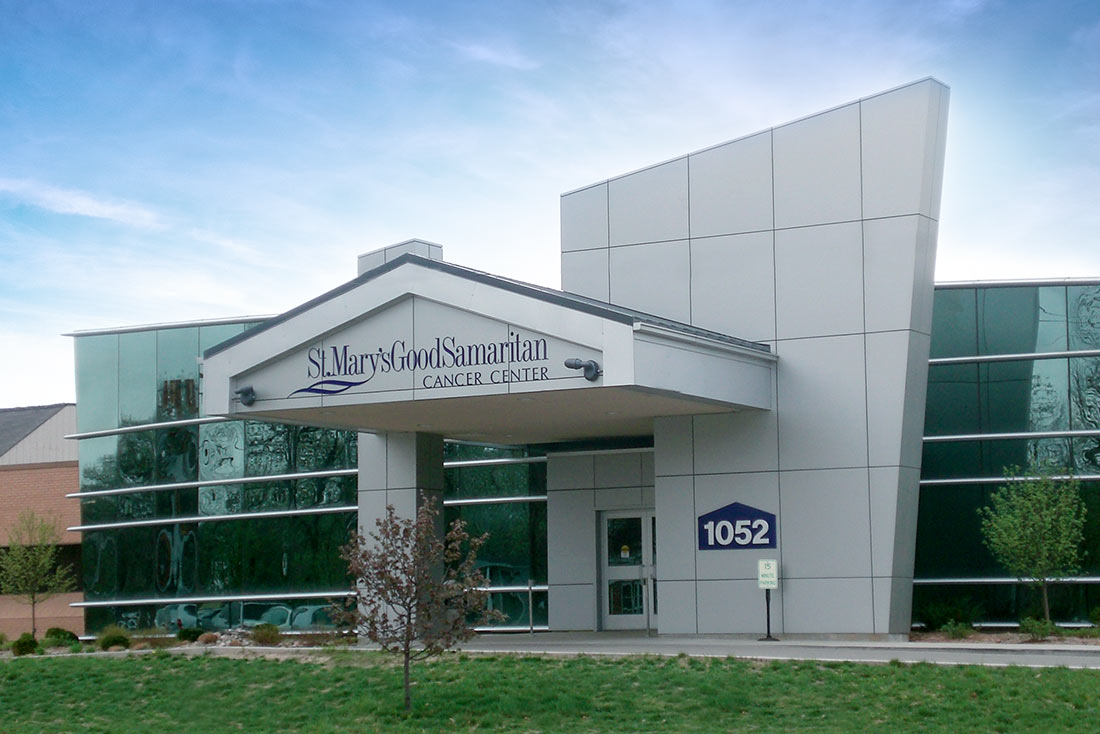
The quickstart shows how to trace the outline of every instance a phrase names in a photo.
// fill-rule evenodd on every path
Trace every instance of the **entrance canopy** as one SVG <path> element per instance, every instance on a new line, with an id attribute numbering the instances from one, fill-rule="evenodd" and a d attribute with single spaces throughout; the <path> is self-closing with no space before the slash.
<path id="1" fill-rule="evenodd" d="M 436 433 L 451 438 L 502 443 L 532 443 L 651 433 L 653 417 L 772 409 L 775 357 L 769 347 L 571 294 L 509 280 L 408 253 L 204 353 L 204 411 L 208 415 L 271 420 L 367 431 Z"/>

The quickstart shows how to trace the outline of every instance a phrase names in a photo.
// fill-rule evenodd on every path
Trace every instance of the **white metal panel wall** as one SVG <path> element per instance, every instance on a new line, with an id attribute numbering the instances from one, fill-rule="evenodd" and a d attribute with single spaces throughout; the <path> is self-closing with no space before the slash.
<path id="1" fill-rule="evenodd" d="M 76 405 L 66 405 L 14 446 L 0 458 L 0 465 L 12 465 L 78 461 L 77 441 L 64 439 L 66 435 L 76 433 Z"/>
<path id="2" fill-rule="evenodd" d="M 913 551 L 933 279 L 949 90 L 930 78 L 562 196 L 562 289 L 770 344 L 779 358 L 774 412 L 658 419 L 655 426 L 657 523 L 661 547 L 657 572 L 663 589 L 660 623 L 663 632 L 747 632 L 762 629 L 762 607 L 753 583 L 756 558 L 777 554 L 782 566 L 774 623 L 785 633 L 905 634 L 909 627 Z M 694 517 L 736 500 L 778 514 L 780 541 L 776 551 L 696 551 Z"/>

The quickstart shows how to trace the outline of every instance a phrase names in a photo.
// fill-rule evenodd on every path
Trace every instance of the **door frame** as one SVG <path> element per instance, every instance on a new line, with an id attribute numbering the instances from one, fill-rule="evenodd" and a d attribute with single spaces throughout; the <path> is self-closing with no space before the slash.
<path id="1" fill-rule="evenodd" d="M 657 630 L 656 578 L 655 557 L 656 553 L 655 536 L 656 528 L 654 508 L 607 510 L 598 512 L 597 524 L 599 536 L 597 565 L 598 569 L 599 587 L 597 596 L 599 628 L 603 630 Z M 637 517 L 641 519 L 641 563 L 637 565 L 611 566 L 608 561 L 608 520 Z M 642 613 L 611 615 L 610 610 L 611 595 L 608 588 L 613 581 L 645 580 L 642 585 Z"/>

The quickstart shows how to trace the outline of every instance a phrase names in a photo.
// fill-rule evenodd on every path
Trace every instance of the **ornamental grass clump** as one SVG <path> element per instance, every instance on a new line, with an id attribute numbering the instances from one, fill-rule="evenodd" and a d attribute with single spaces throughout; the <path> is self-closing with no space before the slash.
<path id="1" fill-rule="evenodd" d="M 130 649 L 131 641 L 129 635 L 124 629 L 116 626 L 111 626 L 104 629 L 97 639 L 97 644 L 100 650 L 106 651 L 113 647 L 120 647 L 126 649 Z"/>
<path id="2" fill-rule="evenodd" d="M 252 629 L 251 636 L 253 641 L 259 645 L 268 646 L 274 646 L 279 644 L 282 635 L 279 629 L 276 625 L 269 623 L 262 623 L 257 625 Z"/>
<path id="3" fill-rule="evenodd" d="M 191 627 L 183 627 L 178 630 L 177 635 L 178 640 L 186 642 L 196 642 L 204 632 L 201 628 Z"/>

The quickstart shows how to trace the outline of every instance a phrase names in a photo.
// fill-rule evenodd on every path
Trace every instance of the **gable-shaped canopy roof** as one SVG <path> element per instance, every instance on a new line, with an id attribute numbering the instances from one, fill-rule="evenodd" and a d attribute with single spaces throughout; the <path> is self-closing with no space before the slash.
<path id="1" fill-rule="evenodd" d="M 651 433 L 653 417 L 770 408 L 775 356 L 763 345 L 575 295 L 407 254 L 207 351 L 204 356 L 204 411 L 209 415 L 256 418 L 373 431 L 425 431 L 456 438 L 520 443 Z"/>

